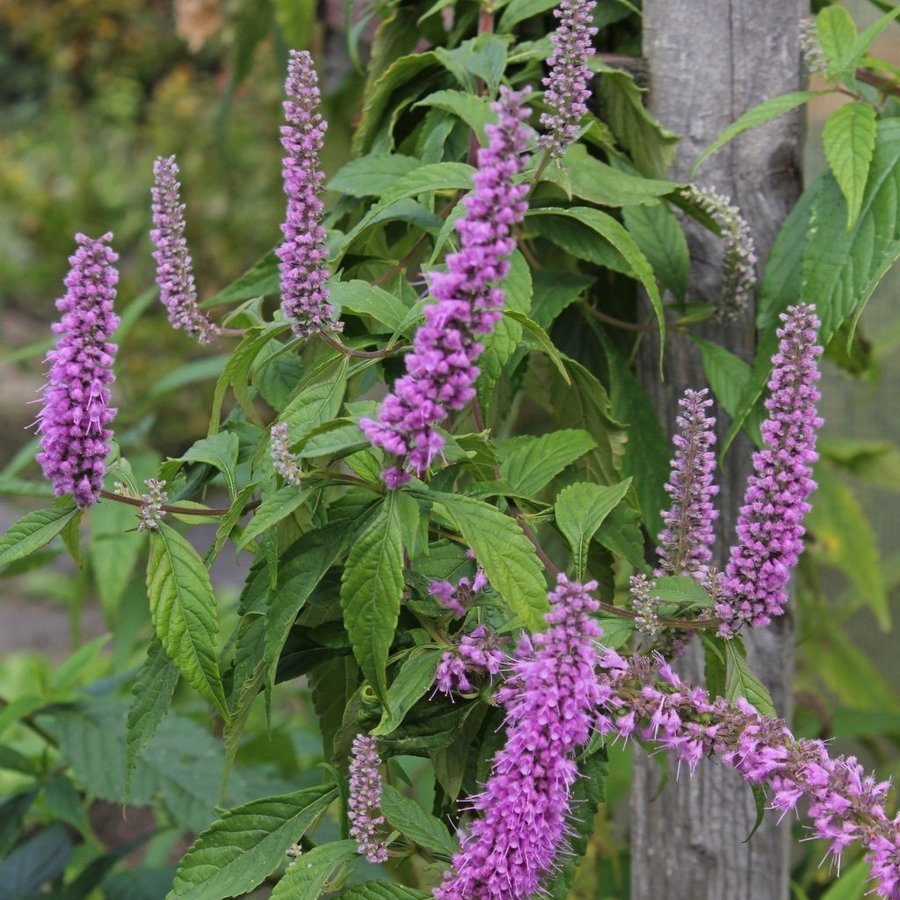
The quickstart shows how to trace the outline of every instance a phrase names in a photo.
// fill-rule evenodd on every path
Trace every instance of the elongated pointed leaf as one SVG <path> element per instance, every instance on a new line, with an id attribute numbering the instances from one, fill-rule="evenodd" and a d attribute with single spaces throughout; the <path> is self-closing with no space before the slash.
<path id="1" fill-rule="evenodd" d="M 456 841 L 452 839 L 444 823 L 427 813 L 415 802 L 407 798 L 391 785 L 385 784 L 383 788 L 381 809 L 391 825 L 416 844 L 449 860 L 458 849 Z"/>
<path id="2" fill-rule="evenodd" d="M 13 524 L 0 539 L 0 567 L 26 557 L 43 547 L 59 534 L 79 512 L 74 505 L 62 504 L 48 508 L 36 510 L 26 515 Z"/>
<path id="3" fill-rule="evenodd" d="M 127 755 L 129 780 L 142 748 L 154 734 L 158 725 L 169 709 L 179 677 L 178 669 L 167 656 L 159 639 L 155 637 L 151 642 L 145 661 L 132 688 L 133 700 L 128 712 L 127 729 Z"/>
<path id="4" fill-rule="evenodd" d="M 696 172 L 704 160 L 734 138 L 747 130 L 767 123 L 828 92 L 823 90 L 817 91 L 799 91 L 777 96 L 761 103 L 742 115 L 722 132 L 720 136 L 698 157 L 691 170 L 692 174 Z"/>
<path id="5" fill-rule="evenodd" d="M 900 256 L 900 218 L 896 215 L 900 196 L 900 121 L 889 119 L 877 123 L 875 148 L 858 218 L 853 228 L 848 231 L 844 223 L 844 201 L 840 188 L 832 178 L 826 177 L 814 201 L 802 264 L 802 297 L 815 302 L 822 324 L 820 339 L 825 345 L 849 317 L 858 318 L 879 282 Z"/>
<path id="6" fill-rule="evenodd" d="M 272 900 L 319 900 L 323 893 L 323 888 L 337 867 L 357 856 L 357 840 L 345 840 L 321 845 L 303 853 L 302 857 L 290 866 L 272 892 Z"/>
<path id="7" fill-rule="evenodd" d="M 623 500 L 631 485 L 630 477 L 617 485 L 605 486 L 588 483 L 576 483 L 562 490 L 557 497 L 555 505 L 555 522 L 573 550 L 573 564 L 578 579 L 582 578 L 586 570 L 589 544 L 594 535 L 614 508 Z"/>
<path id="8" fill-rule="evenodd" d="M 531 630 L 539 630 L 543 624 L 543 615 L 547 611 L 546 584 L 540 563 L 533 547 L 514 520 L 489 504 L 463 496 L 429 491 L 426 497 L 441 504 L 484 570 L 492 587 Z"/>
<path id="9" fill-rule="evenodd" d="M 873 106 L 863 102 L 852 102 L 841 107 L 829 116 L 825 124 L 822 137 L 826 159 L 847 203 L 847 217 L 846 226 L 848 230 L 854 226 L 859 214 L 874 150 L 876 130 L 876 115 Z"/>
<path id="10" fill-rule="evenodd" d="M 376 694 L 387 705 L 387 681 L 385 669 L 399 613 L 403 584 L 402 528 L 399 516 L 399 505 L 395 501 L 394 494 L 389 492 L 380 510 L 360 537 L 348 557 L 342 580 L 341 601 L 345 624 L 357 661 Z"/>
<path id="11" fill-rule="evenodd" d="M 578 429 L 562 429 L 543 436 L 521 436 L 506 441 L 499 449 L 502 477 L 518 492 L 525 495 L 534 495 L 572 463 L 596 447 L 596 441 L 585 431 Z"/>
<path id="12" fill-rule="evenodd" d="M 298 840 L 337 796 L 336 788 L 321 786 L 275 797 L 260 799 L 228 811 L 199 836 L 179 865 L 170 896 L 190 900 L 221 900 L 242 895 L 252 890 L 286 859 L 286 850 Z"/>
<path id="13" fill-rule="evenodd" d="M 217 662 L 216 638 L 218 631 L 215 597 L 206 567 L 194 548 L 177 531 L 162 523 L 151 535 L 151 550 L 148 566 L 147 582 L 151 616 L 156 633 L 167 654 L 187 680 L 203 697 L 213 704 L 226 720 L 229 716 Z"/>

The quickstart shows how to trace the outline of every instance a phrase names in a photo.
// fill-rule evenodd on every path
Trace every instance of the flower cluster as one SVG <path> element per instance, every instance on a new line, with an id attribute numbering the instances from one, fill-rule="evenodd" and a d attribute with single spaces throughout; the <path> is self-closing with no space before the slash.
<path id="1" fill-rule="evenodd" d="M 379 770 L 381 761 L 377 748 L 377 738 L 359 733 L 354 739 L 349 769 L 350 774 L 349 785 L 348 814 L 350 822 L 350 834 L 358 843 L 358 851 L 371 863 L 384 863 L 387 859 L 387 847 L 383 840 L 377 838 L 377 832 L 386 819 L 380 813 L 382 782 Z"/>
<path id="2" fill-rule="evenodd" d="M 745 621 L 756 627 L 768 624 L 772 617 L 781 615 L 787 600 L 786 587 L 803 547 L 804 517 L 811 507 L 807 500 L 815 486 L 810 465 L 816 461 L 816 432 L 822 423 L 815 410 L 819 395 L 816 384 L 820 376 L 816 361 L 822 351 L 816 342 L 819 322 L 811 305 L 794 305 L 781 315 L 782 327 L 778 329 L 779 349 L 773 359 L 773 372 L 769 382 L 770 395 L 765 404 L 769 415 L 761 427 L 765 447 L 753 455 L 754 472 L 750 477 L 737 524 L 738 544 L 732 548 L 721 586 L 724 596 L 715 609 L 723 622 L 719 633 L 730 637 Z"/>
<path id="3" fill-rule="evenodd" d="M 157 265 L 156 280 L 160 290 L 160 298 L 167 310 L 170 323 L 177 329 L 183 329 L 203 343 L 210 343 L 218 334 L 220 329 L 199 309 L 192 267 L 192 261 L 184 235 L 185 229 L 184 208 L 180 196 L 179 170 L 174 156 L 166 158 L 158 157 L 154 164 L 155 185 L 151 188 L 153 229 L 149 232 L 155 248 L 153 255 Z"/>
<path id="4" fill-rule="evenodd" d="M 277 423 L 272 425 L 271 432 L 271 453 L 274 471 L 283 478 L 286 483 L 296 486 L 300 486 L 302 482 L 302 472 L 290 450 L 290 438 L 288 426 L 284 423 Z"/>
<path id="5" fill-rule="evenodd" d="M 590 81 L 592 73 L 586 62 L 592 52 L 592 40 L 598 30 L 592 23 L 596 0 L 563 0 L 553 12 L 559 20 L 559 26 L 551 37 L 553 51 L 548 60 L 549 74 L 542 81 L 546 88 L 545 101 L 553 110 L 540 116 L 540 122 L 549 132 L 541 138 L 541 146 L 547 150 L 551 157 L 559 157 L 578 136 L 580 119 L 588 112 L 586 102 L 590 95 Z"/>
<path id="6" fill-rule="evenodd" d="M 828 77 L 828 62 L 818 35 L 817 26 L 815 20 L 810 18 L 806 18 L 800 21 L 799 45 L 807 69 L 810 75 L 817 75 L 821 77 Z"/>
<path id="7" fill-rule="evenodd" d="M 721 231 L 724 244 L 723 281 L 719 313 L 725 316 L 733 316 L 746 309 L 752 298 L 757 280 L 756 273 L 757 256 L 750 228 L 737 206 L 731 204 L 730 198 L 708 188 L 703 190 L 695 185 L 689 185 L 683 190 L 686 198 L 708 214 Z"/>
<path id="8" fill-rule="evenodd" d="M 644 574 L 640 573 L 630 576 L 630 594 L 633 611 L 637 614 L 634 620 L 636 630 L 654 640 L 660 635 L 662 628 L 658 614 L 659 600 L 653 594 L 654 581 Z"/>
<path id="9" fill-rule="evenodd" d="M 332 307 L 328 302 L 326 282 L 328 276 L 326 234 L 321 224 L 323 205 L 319 197 L 324 176 L 319 166 L 319 155 L 322 149 L 326 125 L 319 112 L 320 97 L 317 77 L 311 56 L 307 51 L 291 50 L 285 89 L 287 97 L 284 108 L 287 125 L 281 127 L 282 145 L 285 151 L 282 173 L 287 203 L 286 218 L 282 228 L 284 240 L 278 249 L 282 310 L 297 335 L 304 337 L 321 330 L 340 330 Z"/>
<path id="10" fill-rule="evenodd" d="M 844 849 L 853 842 L 862 844 L 879 896 L 893 900 L 900 896 L 900 815 L 889 819 L 884 808 L 889 782 L 876 782 L 853 757 L 830 757 L 823 741 L 797 739 L 782 720 L 761 716 L 744 698 L 732 703 L 720 697 L 712 700 L 704 689 L 687 685 L 662 659 L 634 658 L 628 662 L 612 650 L 602 652 L 604 712 L 598 718 L 599 730 L 628 739 L 635 734 L 668 750 L 693 773 L 701 758 L 715 754 L 748 782 L 767 786 L 771 792 L 770 807 L 783 813 L 796 809 L 800 799 L 806 799 L 814 837 L 828 842 L 828 851 L 838 862 Z"/>
<path id="11" fill-rule="evenodd" d="M 379 421 L 363 418 L 359 425 L 372 443 L 397 457 L 397 463 L 382 474 L 388 487 L 395 488 L 409 479 L 408 469 L 422 476 L 445 443 L 435 427 L 453 411 L 462 409 L 475 395 L 474 384 L 479 371 L 475 363 L 483 348 L 477 338 L 490 332 L 500 318 L 505 294 L 496 285 L 506 276 L 515 241 L 511 231 L 526 213 L 527 184 L 514 184 L 514 177 L 524 169 L 527 132 L 522 123 L 528 112 L 522 108 L 526 93 L 502 90 L 500 100 L 493 106 L 499 116 L 499 124 L 487 126 L 489 144 L 478 151 L 478 168 L 474 175 L 474 191 L 465 199 L 466 215 L 456 222 L 461 248 L 447 258 L 447 272 L 431 274 L 430 287 L 437 301 L 425 308 L 426 322 L 416 332 L 412 351 L 405 356 L 406 374 L 396 381 L 393 392 L 382 401 Z"/>
<path id="12" fill-rule="evenodd" d="M 467 576 L 461 577 L 455 585 L 446 580 L 431 580 L 429 587 L 429 591 L 438 601 L 445 608 L 456 616 L 464 617 L 466 613 L 466 608 L 475 596 L 487 586 L 488 582 L 486 575 L 482 567 L 478 564 L 475 574 L 471 579 Z M 467 549 L 467 556 L 471 559 L 475 559 L 473 551 Z"/>
<path id="13" fill-rule="evenodd" d="M 657 553 L 661 562 L 657 574 L 690 574 L 702 581 L 712 557 L 713 527 L 718 514 L 712 501 L 719 491 L 714 482 L 716 459 L 712 449 L 715 443 L 715 418 L 706 415 L 706 410 L 713 404 L 706 389 L 696 391 L 688 389 L 679 402 L 680 411 L 676 421 L 678 430 L 673 438 L 675 453 L 672 461 L 670 478 L 665 488 L 672 501 L 671 507 L 662 513 L 664 528 L 659 534 Z"/>
<path id="14" fill-rule="evenodd" d="M 436 671 L 436 686 L 438 691 L 445 694 L 474 692 L 475 687 L 469 679 L 471 674 L 493 676 L 498 675 L 505 660 L 505 654 L 497 645 L 497 635 L 482 625 L 463 636 L 455 649 L 446 651 L 442 656 Z"/>
<path id="15" fill-rule="evenodd" d="M 514 900 L 531 896 L 552 868 L 564 841 L 571 790 L 579 774 L 572 756 L 590 737 L 595 708 L 602 697 L 595 669 L 597 658 L 594 642 L 601 630 L 591 616 L 600 606 L 589 594 L 598 586 L 593 582 L 581 586 L 560 574 L 557 589 L 548 595 L 553 609 L 545 616 L 549 627 L 529 640 L 524 636 L 512 662 L 512 676 L 496 695 L 506 710 L 506 743 L 493 760 L 492 773 L 482 793 L 470 799 L 473 809 L 481 813 L 461 839 L 461 849 L 434 895 L 442 900 Z"/>
<path id="16" fill-rule="evenodd" d="M 108 340 L 120 322 L 113 310 L 118 274 L 114 264 L 119 257 L 108 245 L 113 236 L 108 233 L 96 241 L 78 233 L 75 238 L 78 247 L 69 260 L 71 268 L 65 279 L 66 294 L 55 303 L 64 316 L 52 327 L 58 338 L 55 348 L 46 355 L 50 366 L 43 392 L 43 406 L 36 420 L 42 449 L 36 457 L 45 476 L 52 484 L 56 495 L 71 494 L 79 506 L 90 506 L 99 499 L 112 432 L 108 427 L 116 412 L 109 404 L 116 346 Z"/>
<path id="17" fill-rule="evenodd" d="M 163 507 L 167 502 L 168 496 L 164 489 L 166 485 L 166 481 L 151 478 L 144 482 L 149 492 L 141 496 L 141 505 L 139 515 L 138 529 L 142 531 L 157 530 L 164 514 Z"/>

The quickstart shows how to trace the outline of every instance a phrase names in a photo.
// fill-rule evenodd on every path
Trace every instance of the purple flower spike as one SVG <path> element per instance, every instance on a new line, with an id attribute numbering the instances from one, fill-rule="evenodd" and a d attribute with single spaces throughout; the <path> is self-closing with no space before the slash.
<path id="1" fill-rule="evenodd" d="M 328 276 L 326 234 L 321 224 L 323 205 L 319 197 L 324 176 L 318 164 L 327 125 L 319 113 L 320 96 L 317 77 L 312 58 L 308 52 L 291 50 L 285 89 L 287 97 L 284 108 L 287 125 L 281 127 L 282 145 L 285 151 L 282 173 L 287 202 L 286 219 L 282 227 L 284 240 L 278 249 L 282 310 L 297 336 L 305 337 L 321 330 L 340 331 L 340 323 L 336 323 L 332 306 L 328 303 L 326 281 Z"/>
<path id="2" fill-rule="evenodd" d="M 506 708 L 507 741 L 494 759 L 492 773 L 483 792 L 471 799 L 472 807 L 482 814 L 461 839 L 461 850 L 434 896 L 442 900 L 515 900 L 532 896 L 551 872 L 564 841 L 571 791 L 579 773 L 572 756 L 590 738 L 596 707 L 603 699 L 595 669 L 598 659 L 593 641 L 602 633 L 591 615 L 600 605 L 589 594 L 597 583 L 577 584 L 560 575 L 556 590 L 548 595 L 553 607 L 546 617 L 549 628 L 533 637 L 533 643 L 523 637 L 512 665 L 514 674 L 496 696 Z"/>
<path id="3" fill-rule="evenodd" d="M 598 30 L 592 24 L 596 0 L 563 0 L 553 12 L 560 24 L 551 37 L 554 49 L 548 60 L 549 74 L 542 81 L 546 88 L 545 101 L 554 111 L 540 115 L 540 122 L 549 132 L 541 138 L 541 146 L 547 149 L 551 157 L 559 157 L 578 136 L 580 119 L 588 112 L 586 102 L 591 93 L 589 85 L 593 73 L 585 62 L 592 54 L 592 40 Z"/>
<path id="4" fill-rule="evenodd" d="M 166 158 L 158 157 L 154 164 L 155 185 L 151 190 L 153 228 L 149 234 L 156 248 L 153 255 L 157 265 L 156 280 L 160 290 L 160 297 L 168 312 L 168 318 L 174 328 L 183 329 L 203 343 L 209 343 L 217 337 L 219 330 L 198 307 L 196 288 L 192 271 L 192 261 L 185 239 L 184 207 L 180 197 L 179 169 L 174 156 Z"/>
<path id="5" fill-rule="evenodd" d="M 378 828 L 386 822 L 380 811 L 382 784 L 379 768 L 381 761 L 377 748 L 377 738 L 359 733 L 353 740 L 350 767 L 348 814 L 350 825 L 350 836 L 358 841 L 358 850 L 369 862 L 377 864 L 387 861 L 388 854 L 386 844 L 377 837 Z"/>
<path id="6" fill-rule="evenodd" d="M 678 430 L 672 439 L 675 450 L 669 482 L 664 486 L 672 501 L 671 507 L 662 513 L 664 528 L 659 535 L 657 553 L 660 559 L 659 575 L 689 574 L 703 580 L 712 557 L 711 546 L 714 539 L 713 525 L 718 515 L 712 501 L 719 489 L 713 482 L 716 460 L 712 449 L 716 440 L 714 432 L 715 419 L 706 415 L 707 408 L 713 404 L 706 389 L 696 391 L 688 389 L 679 402 L 680 413 L 676 420 Z"/>
<path id="7" fill-rule="evenodd" d="M 724 598 L 717 606 L 717 614 L 723 621 L 719 634 L 730 637 L 747 621 L 754 627 L 767 625 L 771 618 L 782 614 L 787 600 L 786 587 L 803 547 L 804 517 L 811 507 L 807 500 L 815 487 L 811 466 L 817 459 L 816 432 L 822 423 L 815 409 L 820 395 L 815 385 L 820 376 L 816 361 L 823 349 L 816 344 L 819 322 L 811 305 L 792 305 L 781 317 L 783 325 L 776 333 L 780 339 L 779 349 L 772 361 L 774 369 L 769 384 L 770 395 L 765 405 L 769 415 L 761 427 L 765 447 L 753 455 L 754 474 L 750 476 L 744 502 L 737 524 L 738 544 L 732 548 L 721 585 Z"/>
<path id="8" fill-rule="evenodd" d="M 113 310 L 118 274 L 114 264 L 119 256 L 107 245 L 113 236 L 108 233 L 95 242 L 81 233 L 74 236 L 79 248 L 69 259 L 71 267 L 65 280 L 66 294 L 55 303 L 64 316 L 52 328 L 58 336 L 56 347 L 46 355 L 51 367 L 43 391 L 43 407 L 36 419 L 42 450 L 36 457 L 57 496 L 72 494 L 79 507 L 93 505 L 99 498 L 105 472 L 104 461 L 109 452 L 112 431 L 107 427 L 117 411 L 109 406 L 109 388 L 114 379 L 112 369 L 117 347 L 108 340 L 120 322 Z"/>
<path id="9" fill-rule="evenodd" d="M 450 410 L 461 410 L 475 395 L 474 383 L 480 371 L 474 363 L 483 349 L 477 338 L 491 332 L 500 317 L 505 295 L 497 285 L 507 274 L 515 244 L 511 229 L 525 216 L 528 185 L 512 183 L 515 176 L 524 169 L 527 132 L 521 121 L 528 115 L 522 105 L 527 93 L 504 90 L 495 106 L 500 123 L 486 126 L 490 144 L 478 151 L 478 168 L 474 175 L 474 189 L 465 200 L 466 215 L 455 224 L 460 236 L 460 250 L 447 258 L 447 272 L 431 274 L 430 287 L 437 301 L 425 308 L 426 322 L 416 332 L 412 351 L 405 358 L 407 373 L 395 382 L 394 391 L 383 400 L 379 421 L 361 419 L 360 426 L 371 442 L 399 460 L 382 474 L 387 487 L 392 490 L 409 480 L 408 469 L 421 477 L 445 443 L 435 427 L 447 418 Z"/>

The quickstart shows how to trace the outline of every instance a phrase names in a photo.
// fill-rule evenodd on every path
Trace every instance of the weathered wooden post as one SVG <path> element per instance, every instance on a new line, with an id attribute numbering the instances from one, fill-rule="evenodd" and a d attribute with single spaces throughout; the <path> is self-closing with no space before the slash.
<path id="1" fill-rule="evenodd" d="M 801 0 L 644 0 L 644 53 L 649 69 L 651 110 L 663 125 L 682 136 L 673 178 L 687 179 L 694 159 L 729 123 L 764 99 L 800 88 L 799 23 L 809 6 Z M 671 779 L 658 797 L 659 767 L 638 751 L 631 804 L 632 900 L 779 900 L 788 896 L 788 821 L 780 828 L 771 813 L 749 843 L 744 843 L 756 817 L 750 791 L 736 774 L 713 762 L 701 764 L 694 779 Z M 801 119 L 797 113 L 745 134 L 708 159 L 696 177 L 697 183 L 731 196 L 751 225 L 762 267 L 778 228 L 800 193 Z M 673 423 L 677 400 L 685 387 L 705 385 L 702 365 L 693 345 L 673 334 L 667 349 L 666 382 L 659 384 L 654 348 L 648 346 L 643 358 L 644 380 L 665 422 Z M 790 714 L 792 673 L 792 628 L 788 617 L 748 638 L 753 666 L 769 688 L 780 715 Z M 723 565 L 750 467 L 748 442 L 737 441 L 729 453 L 721 480 L 718 565 Z M 717 238 L 693 226 L 688 236 L 693 258 L 689 296 L 714 300 L 720 287 L 720 254 Z M 715 340 L 746 360 L 753 354 L 753 310 L 735 319 L 708 328 Z M 680 667 L 693 681 L 703 677 L 702 655 L 694 645 Z M 720 418 L 720 441 L 726 431 Z"/>

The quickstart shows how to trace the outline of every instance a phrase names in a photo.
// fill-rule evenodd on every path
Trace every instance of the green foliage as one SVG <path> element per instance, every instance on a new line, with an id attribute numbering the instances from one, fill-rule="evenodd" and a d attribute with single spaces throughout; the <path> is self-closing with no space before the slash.
<path id="1" fill-rule="evenodd" d="M 815 300 L 830 354 L 852 369 L 856 324 L 872 292 L 900 254 L 895 214 L 900 137 L 883 65 L 869 56 L 870 45 L 898 14 L 892 10 L 860 34 L 842 7 L 825 6 L 816 23 L 828 67 L 827 89 L 772 97 L 739 118 L 699 157 L 831 90 L 851 95 L 824 125 L 823 146 L 830 170 L 809 185 L 775 239 L 759 292 L 757 353 L 751 364 L 716 343 L 716 311 L 691 295 L 692 260 L 681 213 L 718 234 L 721 229 L 667 177 L 678 139 L 653 119 L 632 76 L 594 58 L 597 105 L 560 161 L 532 145 L 527 216 L 516 232 L 500 320 L 481 342 L 474 403 L 439 420 L 443 446 L 428 471 L 389 491 L 381 476 L 392 461 L 362 430 L 404 370 L 428 304 L 428 277 L 448 265 L 500 86 L 540 85 L 553 19 L 549 0 L 511 0 L 488 12 L 451 0 L 375 7 L 345 25 L 353 59 L 369 22 L 378 15 L 365 83 L 350 74 L 324 109 L 331 124 L 359 115 L 350 159 L 337 142 L 327 145 L 328 298 L 341 316 L 341 329 L 298 339 L 278 310 L 279 281 L 278 103 L 282 48 L 296 42 L 329 45 L 309 3 L 239 1 L 229 9 L 229 28 L 201 52 L 210 70 L 229 60 L 215 149 L 171 133 L 215 115 L 211 103 L 176 111 L 190 91 L 148 74 L 122 147 L 110 151 L 113 172 L 134 149 L 184 150 L 185 196 L 202 304 L 227 328 L 218 351 L 169 368 L 139 349 L 154 290 L 143 291 L 123 310 L 120 417 L 106 488 L 121 480 L 135 498 L 146 476 L 164 479 L 173 513 L 147 536 L 137 532 L 137 509 L 107 497 L 84 515 L 67 499 L 25 514 L 0 539 L 0 575 L 71 600 L 73 634 L 82 604 L 98 599 L 114 636 L 84 643 L 53 671 L 32 661 L 0 671 L 11 687 L 0 701 L 0 890 L 84 897 L 225 899 L 276 881 L 272 897 L 398 900 L 427 896 L 459 847 L 451 829 L 484 782 L 505 733 L 497 686 L 514 687 L 508 664 L 492 677 L 475 664 L 472 689 L 449 699 L 434 690 L 438 665 L 474 631 L 508 656 L 546 626 L 548 574 L 598 581 L 604 644 L 626 655 L 670 646 L 636 633 L 628 575 L 651 571 L 673 448 L 635 361 L 650 330 L 662 364 L 671 331 L 684 334 L 674 352 L 698 354 L 719 407 L 732 419 L 728 443 L 743 429 L 756 440 L 779 314 L 799 298 Z M 803 686 L 835 698 L 834 734 L 876 747 L 900 735 L 897 692 L 843 629 L 848 612 L 863 606 L 888 629 L 892 571 L 852 490 L 835 472 L 895 488 L 898 452 L 887 442 L 824 440 L 801 584 L 802 626 L 821 650 Z M 608 767 L 599 738 L 580 750 L 568 854 L 545 887 L 551 898 L 603 890 Z M 691 576 L 657 577 L 652 594 L 666 620 L 713 618 L 702 634 L 709 691 L 775 713 L 739 639 L 716 638 L 713 593 Z M 347 757 L 356 734 L 375 735 L 385 764 L 381 811 L 393 853 L 381 870 L 366 869 L 347 830 Z M 109 850 L 97 832 L 93 804 L 149 808 L 154 823 L 143 868 L 127 868 L 125 847 Z M 100 211 L 123 224 L 122 256 L 144 260 L 122 285 L 148 284 L 144 182 L 129 168 L 129 187 Z M 619 0 L 596 13 L 607 50 L 627 51 L 640 36 L 637 6 Z M 270 434 L 274 422 L 285 423 L 304 483 L 289 486 L 273 470 Z M 34 445 L 0 472 L 0 493 L 51 497 L 28 471 Z M 125 80 L 115 55 L 88 60 L 89 128 L 105 102 L 104 69 Z M 200 835 L 174 871 L 162 867 L 172 845 L 188 832 Z M 825 601 L 820 570 L 837 569 L 850 591 Z M 37 359 L 49 345 L 37 340 L 3 358 L 11 365 Z M 66 547 L 75 565 L 65 576 L 40 574 Z M 450 581 L 464 610 L 445 608 L 433 582 Z M 230 195 L 255 198 L 249 213 L 234 215 Z M 15 150 L 14 160 L 47 137 L 39 128 Z M 257 128 L 269 143 L 248 175 Z M 537 127 L 548 98 L 537 91 L 529 123 Z M 860 882 L 855 868 L 823 895 Z M 180 415 L 211 401 L 210 419 Z M 29 179 L 57 164 L 29 160 Z M 146 592 L 134 574 L 147 555 Z M 246 122 L 245 90 L 260 121 Z M 253 82 L 256 56 L 270 84 Z"/>

